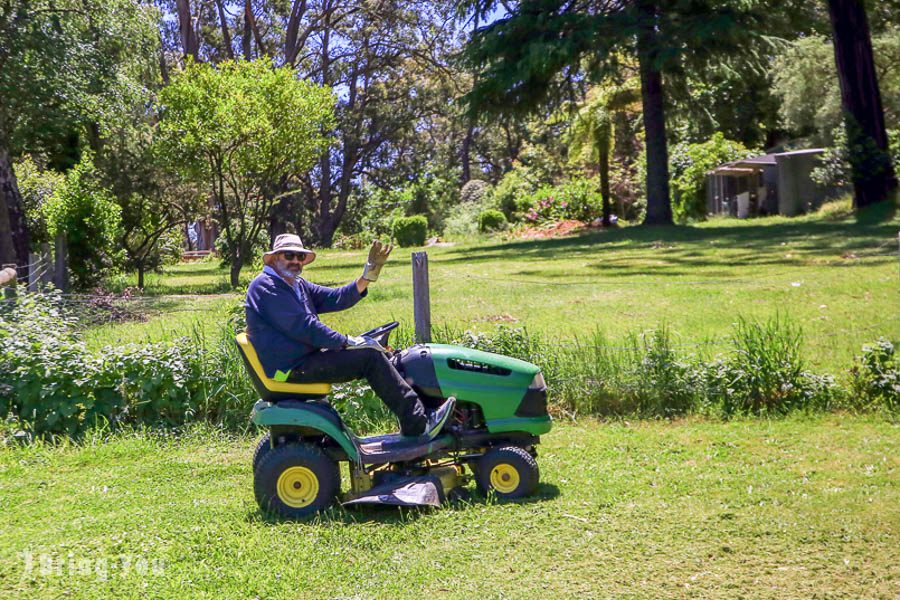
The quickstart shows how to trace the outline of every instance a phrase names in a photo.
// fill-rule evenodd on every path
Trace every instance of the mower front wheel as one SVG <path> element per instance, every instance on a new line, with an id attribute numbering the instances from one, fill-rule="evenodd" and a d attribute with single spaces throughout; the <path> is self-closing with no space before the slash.
<path id="1" fill-rule="evenodd" d="M 286 444 L 269 450 L 262 457 L 254 473 L 255 496 L 261 509 L 285 518 L 303 518 L 325 509 L 331 505 L 339 491 L 340 479 L 338 465 L 324 454 L 319 448 L 308 444 Z"/>
<path id="2" fill-rule="evenodd" d="M 520 447 L 512 446 L 503 446 L 488 450 L 476 463 L 475 476 L 477 486 L 482 493 L 486 494 L 493 491 L 499 499 L 514 499 L 529 496 L 535 491 L 539 482 L 539 469 L 536 461 L 530 453 Z"/>

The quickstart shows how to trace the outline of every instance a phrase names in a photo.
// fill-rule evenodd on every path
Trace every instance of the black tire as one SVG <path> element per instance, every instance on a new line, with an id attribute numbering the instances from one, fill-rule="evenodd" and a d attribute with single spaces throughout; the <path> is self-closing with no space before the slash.
<path id="1" fill-rule="evenodd" d="M 254 452 L 252 464 L 253 470 L 255 472 L 263 457 L 272 450 L 271 443 L 271 437 L 269 433 L 266 433 L 259 441 Z"/>
<path id="2" fill-rule="evenodd" d="M 257 502 L 263 511 L 282 517 L 293 519 L 306 517 L 329 507 L 333 502 L 340 488 L 340 476 L 337 463 L 330 459 L 317 447 L 307 444 L 286 444 L 270 450 L 264 454 L 254 474 L 254 489 Z"/>
<path id="3" fill-rule="evenodd" d="M 525 497 L 533 494 L 539 484 L 539 469 L 536 461 L 527 450 L 514 446 L 503 446 L 488 450 L 477 462 L 474 469 L 476 483 L 479 490 L 486 495 L 492 492 L 500 499 L 513 499 Z"/>

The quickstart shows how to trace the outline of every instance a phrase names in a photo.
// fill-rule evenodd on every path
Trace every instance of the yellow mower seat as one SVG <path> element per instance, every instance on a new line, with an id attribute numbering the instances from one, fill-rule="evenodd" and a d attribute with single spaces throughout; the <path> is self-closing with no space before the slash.
<path id="1" fill-rule="evenodd" d="M 253 383 L 263 400 L 269 401 L 286 398 L 317 398 L 329 394 L 331 390 L 331 383 L 292 383 L 267 377 L 257 355 L 256 351 L 245 333 L 240 333 L 236 338 L 236 342 Z"/>

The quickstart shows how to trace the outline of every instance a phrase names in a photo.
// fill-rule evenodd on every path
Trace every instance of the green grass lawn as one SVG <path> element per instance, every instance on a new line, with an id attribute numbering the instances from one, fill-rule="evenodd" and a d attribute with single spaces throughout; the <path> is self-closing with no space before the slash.
<path id="1" fill-rule="evenodd" d="M 0 594 L 12 597 L 179 598 L 415 598 L 758 597 L 762 598 L 897 597 L 900 578 L 899 426 L 882 420 L 830 415 L 782 420 L 643 422 L 557 424 L 539 449 L 542 484 L 537 497 L 520 503 L 496 504 L 477 495 L 439 510 L 336 509 L 309 523 L 274 522 L 261 516 L 253 499 L 250 460 L 254 439 L 199 429 L 179 437 L 136 433 L 75 445 L 0 448 Z M 59 570 L 41 570 L 40 557 L 61 561 Z M 24 552 L 34 561 L 29 572 Z"/>
<path id="2" fill-rule="evenodd" d="M 832 220 L 816 215 L 792 219 L 714 220 L 696 226 L 659 228 L 628 227 L 610 231 L 597 231 L 557 239 L 521 240 L 488 239 L 429 249 L 433 325 L 490 332 L 498 323 L 523 327 L 546 338 L 564 341 L 599 329 L 614 341 L 629 333 L 669 325 L 680 344 L 714 341 L 727 337 L 738 316 L 763 320 L 780 313 L 804 329 L 805 355 L 813 366 L 838 375 L 846 370 L 862 344 L 881 335 L 900 340 L 900 319 L 897 235 L 900 219 L 860 224 L 850 219 Z M 215 297 L 167 300 L 163 308 L 146 301 L 149 321 L 102 326 L 88 333 L 91 346 L 169 337 L 193 330 L 214 331 L 240 297 Z M 323 320 L 344 332 L 356 333 L 393 319 L 412 327 L 412 294 L 410 250 L 398 248 L 367 299 L 350 311 L 324 316 Z M 179 265 L 148 279 L 148 295 L 227 292 L 227 273 L 212 263 Z M 323 250 L 304 274 L 312 281 L 328 285 L 342 284 L 360 275 L 365 251 Z M 256 273 L 247 268 L 241 278 L 247 283 Z"/>

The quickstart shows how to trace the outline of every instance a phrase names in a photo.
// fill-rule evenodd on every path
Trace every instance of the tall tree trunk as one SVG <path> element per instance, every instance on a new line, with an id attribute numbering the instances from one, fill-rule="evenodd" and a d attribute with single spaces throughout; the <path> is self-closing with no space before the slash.
<path id="1" fill-rule="evenodd" d="M 223 37 L 223 42 L 228 58 L 233 59 L 235 58 L 230 31 L 222 0 L 216 0 L 216 5 L 219 17 L 221 30 Z"/>
<path id="2" fill-rule="evenodd" d="M 0 145 L 0 263 L 16 263 L 20 265 L 27 265 L 30 242 L 24 211 L 24 206 L 12 167 L 11 160 L 7 149 Z M 28 275 L 20 271 L 19 276 Z"/>
<path id="3" fill-rule="evenodd" d="M 881 97 L 874 64 L 870 33 L 865 10 L 862 0 L 828 0 L 829 10 L 834 37 L 834 49 L 842 100 L 842 105 L 847 133 L 848 152 L 854 187 L 854 206 L 858 209 L 884 200 L 897 186 L 897 180 L 890 159 Z"/>
<path id="4" fill-rule="evenodd" d="M 474 133 L 475 129 L 474 124 L 470 120 L 467 127 L 465 136 L 462 143 L 460 160 L 462 169 L 461 176 L 461 184 L 464 185 L 471 179 L 470 162 L 471 164 L 471 148 L 474 137 Z"/>
<path id="5" fill-rule="evenodd" d="M 599 165 L 600 183 L 602 199 L 602 225 L 608 228 L 611 224 L 611 203 L 609 179 L 609 163 L 610 145 L 607 140 L 607 143 L 601 145 L 599 149 Z"/>
<path id="6" fill-rule="evenodd" d="M 176 6 L 179 22 L 179 30 L 183 53 L 185 57 L 191 56 L 195 61 L 199 60 L 199 39 L 195 28 L 195 24 L 190 5 L 190 0 L 176 0 Z"/>
<path id="7" fill-rule="evenodd" d="M 232 288 L 238 288 L 240 281 L 240 272 L 242 268 L 243 264 L 243 260 L 242 256 L 236 256 L 231 260 L 230 271 L 230 284 Z"/>
<path id="8" fill-rule="evenodd" d="M 667 144 L 666 137 L 664 99 L 661 72 L 656 60 L 657 35 L 656 31 L 657 9 L 655 1 L 641 0 L 638 7 L 643 18 L 638 36 L 638 53 L 645 134 L 647 171 L 646 177 L 647 199 L 647 209 L 643 225 L 669 225 L 673 223 L 669 189 Z"/>

